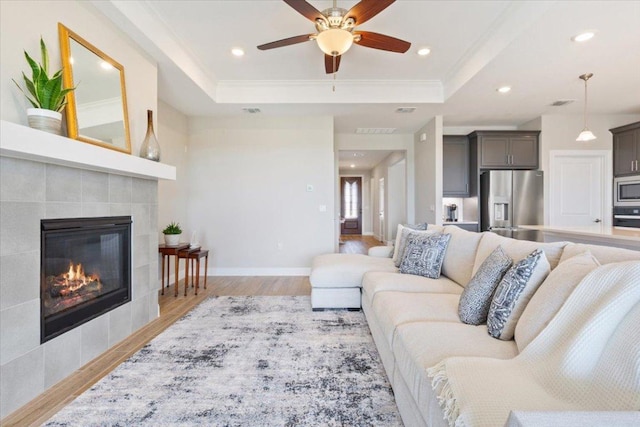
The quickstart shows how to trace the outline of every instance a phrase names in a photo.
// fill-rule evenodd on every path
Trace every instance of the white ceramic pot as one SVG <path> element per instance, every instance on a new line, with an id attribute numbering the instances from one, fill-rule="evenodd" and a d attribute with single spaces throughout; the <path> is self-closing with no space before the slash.
<path id="1" fill-rule="evenodd" d="M 62 114 L 58 112 L 50 110 L 37 108 L 28 108 L 27 111 L 28 125 L 32 128 L 40 130 L 58 135 L 62 135 Z"/>
<path id="2" fill-rule="evenodd" d="M 164 234 L 165 244 L 169 246 L 177 246 L 179 243 L 181 234 Z"/>

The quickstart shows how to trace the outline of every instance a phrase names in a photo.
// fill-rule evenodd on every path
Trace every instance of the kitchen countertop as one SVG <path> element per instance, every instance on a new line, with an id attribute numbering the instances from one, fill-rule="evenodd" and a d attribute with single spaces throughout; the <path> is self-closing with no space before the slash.
<path id="1" fill-rule="evenodd" d="M 568 226 L 566 227 L 560 226 L 528 225 L 520 226 L 520 228 L 541 231 L 545 237 L 545 241 L 552 241 L 567 240 L 582 243 L 596 244 L 626 248 L 636 250 L 640 250 L 640 228 L 617 227 L 598 224 L 587 226 Z"/>
<path id="2" fill-rule="evenodd" d="M 443 225 L 448 225 L 465 224 L 474 225 L 478 224 L 478 221 L 453 221 L 455 222 L 449 221 L 445 221 L 444 220 Z"/>

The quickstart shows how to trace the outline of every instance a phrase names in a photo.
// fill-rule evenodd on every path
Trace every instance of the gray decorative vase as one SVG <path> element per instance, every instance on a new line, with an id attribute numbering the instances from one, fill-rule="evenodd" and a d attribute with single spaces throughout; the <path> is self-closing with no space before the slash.
<path id="1" fill-rule="evenodd" d="M 27 115 L 29 127 L 47 132 L 58 135 L 62 135 L 62 114 L 58 112 L 51 110 L 36 108 L 27 108 Z"/>
<path id="2" fill-rule="evenodd" d="M 160 147 L 157 139 L 154 132 L 153 125 L 153 114 L 152 110 L 147 110 L 148 122 L 148 126 L 146 135 L 144 140 L 140 149 L 140 157 L 150 160 L 158 162 L 160 161 Z"/>

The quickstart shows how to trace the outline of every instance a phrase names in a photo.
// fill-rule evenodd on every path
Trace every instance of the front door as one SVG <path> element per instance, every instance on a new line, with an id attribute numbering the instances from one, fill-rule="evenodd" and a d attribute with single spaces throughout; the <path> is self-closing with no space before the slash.
<path id="1" fill-rule="evenodd" d="M 608 158 L 602 152 L 595 150 L 585 150 L 581 152 L 551 152 L 550 161 L 550 213 L 549 211 L 550 225 L 559 226 L 585 226 L 608 221 L 608 215 L 605 217 L 605 200 L 610 198 L 609 191 L 610 179 L 604 179 L 608 175 L 606 166 Z"/>
<path id="2" fill-rule="evenodd" d="M 362 193 L 362 177 L 341 177 L 341 214 L 342 218 L 341 225 L 341 234 L 362 234 L 362 211 L 361 207 Z"/>

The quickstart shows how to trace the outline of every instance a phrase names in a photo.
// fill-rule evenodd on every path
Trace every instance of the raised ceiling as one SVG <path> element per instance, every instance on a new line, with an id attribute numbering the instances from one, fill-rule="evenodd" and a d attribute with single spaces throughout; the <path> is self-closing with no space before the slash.
<path id="1" fill-rule="evenodd" d="M 159 98 L 188 115 L 233 116 L 243 114 L 242 107 L 259 107 L 262 115 L 334 115 L 336 132 L 352 133 L 357 128 L 380 127 L 397 128 L 397 133 L 413 133 L 436 114 L 443 115 L 445 126 L 516 126 L 544 114 L 580 114 L 583 107 L 583 83 L 577 77 L 587 71 L 595 74 L 589 85 L 589 114 L 640 113 L 640 1 L 435 1 L 399 0 L 358 29 L 379 32 L 412 42 L 412 47 L 405 55 L 354 46 L 343 56 L 336 80 L 324 73 L 323 55 L 314 41 L 267 51 L 258 51 L 256 45 L 314 31 L 313 25 L 282 1 L 174 1 L 160 0 L 96 1 L 92 3 L 159 62 Z M 589 29 L 597 35 L 586 43 L 575 43 L 570 38 Z M 394 109 L 407 106 L 418 107 L 413 114 L 397 114 Z M 332 6 L 331 1 L 310 1 L 319 11 Z M 577 100 L 562 107 L 549 106 L 560 98 Z M 496 93 L 497 87 L 508 84 L 513 89 L 507 96 Z M 239 58 L 229 53 L 234 46 L 244 49 L 246 54 Z M 415 53 L 422 47 L 431 47 L 431 54 L 422 58 Z M 349 10 L 357 1 L 338 1 L 338 6 Z"/>

